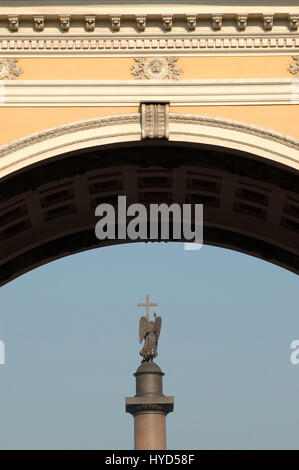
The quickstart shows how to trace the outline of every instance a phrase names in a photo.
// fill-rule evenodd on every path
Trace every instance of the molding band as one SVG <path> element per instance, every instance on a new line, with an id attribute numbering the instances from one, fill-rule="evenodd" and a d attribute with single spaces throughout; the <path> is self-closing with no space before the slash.
<path id="1" fill-rule="evenodd" d="M 218 118 L 191 114 L 187 114 L 171 113 L 168 120 L 172 123 L 187 124 L 197 124 L 242 132 L 262 138 L 270 140 L 289 147 L 299 152 L 299 140 L 275 131 L 250 124 L 227 119 Z"/>
<path id="2" fill-rule="evenodd" d="M 21 80 L 15 81 L 3 80 L 4 86 L 3 90 L 4 94 L 0 102 L 0 106 L 38 106 L 42 107 L 49 106 L 66 106 L 70 107 L 77 106 L 137 106 L 142 102 L 160 103 L 166 102 L 165 97 L 171 105 L 192 106 L 213 105 L 250 105 L 299 104 L 299 81 L 295 78 L 259 79 L 211 79 L 189 80 L 105 80 L 39 80 L 33 81 Z"/>
<path id="3" fill-rule="evenodd" d="M 111 35 L 96 35 L 92 36 L 80 35 L 64 37 L 54 35 L 32 36 L 10 36 L 0 37 L 0 57 L 15 56 L 21 57 L 26 56 L 86 56 L 100 57 L 105 56 L 120 56 L 129 57 L 142 55 L 152 56 L 156 54 L 185 56 L 202 54 L 207 55 L 288 55 L 297 54 L 299 50 L 299 37 L 298 33 L 284 34 L 273 34 L 268 34 L 255 33 L 238 35 L 232 34 L 215 34 L 187 35 L 169 33 L 171 34 L 166 36 L 162 34 L 158 35 L 153 34 L 141 37 L 130 35 L 119 35 L 115 37 Z"/>
<path id="4" fill-rule="evenodd" d="M 0 147 L 0 158 L 4 157 L 12 152 L 21 150 L 31 145 L 39 144 L 39 143 L 52 138 L 74 133 L 81 131 L 124 124 L 139 123 L 140 119 L 139 114 L 125 114 L 123 115 L 119 115 L 103 117 L 100 118 L 77 122 L 48 129 L 44 131 L 38 132 L 17 140 L 12 143 Z"/>

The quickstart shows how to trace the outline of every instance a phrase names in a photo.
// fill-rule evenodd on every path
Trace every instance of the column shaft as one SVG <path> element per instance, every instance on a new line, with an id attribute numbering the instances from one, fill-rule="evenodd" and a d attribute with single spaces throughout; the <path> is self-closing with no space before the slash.
<path id="1" fill-rule="evenodd" d="M 165 414 L 155 413 L 139 413 L 134 418 L 134 432 L 135 450 L 166 450 L 166 423 Z"/>

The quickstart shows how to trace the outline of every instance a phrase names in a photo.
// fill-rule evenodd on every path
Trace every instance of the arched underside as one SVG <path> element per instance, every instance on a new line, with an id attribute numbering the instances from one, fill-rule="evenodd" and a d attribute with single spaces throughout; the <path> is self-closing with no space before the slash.
<path id="1" fill-rule="evenodd" d="M 299 193 L 298 174 L 294 168 L 272 163 L 270 159 L 237 150 L 210 145 L 147 139 L 139 142 L 91 147 L 87 149 L 71 151 L 51 158 L 44 158 L 8 175 L 0 180 L 0 254 L 1 262 L 0 281 L 1 285 L 36 267 L 67 255 L 93 248 L 108 245 L 111 241 L 102 242 L 96 239 L 94 209 L 99 203 L 106 202 L 116 204 L 118 195 L 127 195 L 127 205 L 135 202 L 150 203 L 204 203 L 204 243 L 236 250 L 261 258 L 295 272 L 299 273 L 299 248 L 298 243 L 299 221 Z"/>

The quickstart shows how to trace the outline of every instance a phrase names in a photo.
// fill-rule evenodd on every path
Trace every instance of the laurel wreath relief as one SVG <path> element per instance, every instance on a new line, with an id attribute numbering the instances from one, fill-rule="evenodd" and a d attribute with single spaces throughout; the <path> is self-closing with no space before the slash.
<path id="1" fill-rule="evenodd" d="M 292 56 L 293 60 L 294 58 L 294 61 L 296 61 L 291 63 L 289 71 L 294 75 L 297 75 L 299 71 L 299 56 Z"/>
<path id="2" fill-rule="evenodd" d="M 13 80 L 19 77 L 19 76 L 23 71 L 20 67 L 16 65 L 16 62 L 20 59 L 14 58 L 10 58 L 6 59 L 0 59 L 0 79 L 4 79 L 5 78 Z"/>
<path id="3" fill-rule="evenodd" d="M 161 79 L 168 78 L 173 80 L 177 80 L 182 72 L 182 68 L 174 63 L 178 60 L 178 57 L 168 57 L 166 58 L 151 58 L 147 60 L 146 58 L 136 58 L 134 59 L 137 64 L 138 65 L 134 64 L 131 68 L 132 74 L 138 79 Z"/>

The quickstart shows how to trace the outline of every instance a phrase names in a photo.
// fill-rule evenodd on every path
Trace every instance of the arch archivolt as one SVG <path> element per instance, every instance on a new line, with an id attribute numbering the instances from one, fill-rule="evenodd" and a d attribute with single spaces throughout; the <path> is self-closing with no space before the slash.
<path id="1" fill-rule="evenodd" d="M 137 113 L 114 115 L 80 121 L 52 128 L 35 133 L 0 147 L 0 178 L 7 177 L 12 173 L 43 161 L 52 157 L 79 150 L 112 144 L 120 144 L 140 142 L 144 133 L 144 124 L 141 114 Z M 291 170 L 299 170 L 299 140 L 272 130 L 236 121 L 193 114 L 167 113 L 167 119 L 164 124 L 167 128 L 167 137 L 170 142 L 194 143 L 220 147 L 236 151 L 245 152 L 268 160 L 275 165 L 282 165 L 287 167 Z"/>

